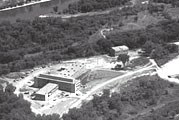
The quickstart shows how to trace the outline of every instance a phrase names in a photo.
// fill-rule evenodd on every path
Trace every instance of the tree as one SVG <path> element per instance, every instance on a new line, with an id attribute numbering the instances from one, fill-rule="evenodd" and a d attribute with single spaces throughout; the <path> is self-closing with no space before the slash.
<path id="1" fill-rule="evenodd" d="M 103 39 L 101 39 L 97 41 L 97 45 L 99 45 L 100 49 L 106 53 L 110 53 L 115 51 L 111 51 L 111 47 L 112 45 L 111 41 L 105 40 Z M 114 53 L 113 52 L 113 54 L 114 54 Z"/>
<path id="2" fill-rule="evenodd" d="M 142 48 L 145 52 L 146 55 L 150 55 L 151 51 L 155 48 L 155 43 L 154 43 L 151 41 L 146 41 L 144 45 L 143 44 Z"/>
<path id="3" fill-rule="evenodd" d="M 5 90 L 5 92 L 2 90 L 0 90 L 0 120 L 61 120 L 59 115 L 55 114 L 51 115 L 40 115 L 34 116 L 36 115 L 32 112 L 30 107 L 31 105 L 27 100 L 26 102 L 23 98 L 23 95 L 21 94 L 18 96 L 13 93 L 15 89 L 11 84 L 8 84 Z"/>
<path id="4" fill-rule="evenodd" d="M 8 84 L 5 89 L 5 92 L 10 94 L 10 95 L 14 93 L 12 92 L 14 92 L 16 88 L 11 84 Z"/>
<path id="5" fill-rule="evenodd" d="M 169 54 L 168 50 L 163 47 L 164 46 L 158 45 L 157 46 L 155 49 L 153 49 L 150 55 L 151 58 L 154 59 L 160 59 Z"/>
<path id="6" fill-rule="evenodd" d="M 166 44 L 166 49 L 171 53 L 178 53 L 178 48 L 179 50 L 178 45 L 174 44 L 168 44 L 167 46 Z"/>
<path id="7" fill-rule="evenodd" d="M 56 7 L 53 7 L 54 12 L 57 13 L 58 11 L 58 6 L 54 6 Z"/>
<path id="8" fill-rule="evenodd" d="M 112 49 L 110 49 L 108 55 L 112 57 L 115 57 L 115 51 Z"/>
<path id="9" fill-rule="evenodd" d="M 127 62 L 129 61 L 129 55 L 125 54 L 121 54 L 117 57 L 117 61 L 122 61 L 124 68 L 126 63 Z"/>

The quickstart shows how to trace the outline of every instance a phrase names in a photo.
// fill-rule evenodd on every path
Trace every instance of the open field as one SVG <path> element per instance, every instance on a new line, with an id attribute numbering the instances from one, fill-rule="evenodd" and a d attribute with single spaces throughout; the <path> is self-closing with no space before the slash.
<path id="1" fill-rule="evenodd" d="M 89 73 L 89 77 L 87 79 L 87 83 L 85 89 L 80 90 L 83 92 L 81 93 L 85 93 L 91 90 L 94 86 L 99 85 L 111 79 L 122 75 L 126 73 L 125 72 L 121 72 L 109 70 L 94 70 L 96 71 L 91 71 L 93 72 Z"/>

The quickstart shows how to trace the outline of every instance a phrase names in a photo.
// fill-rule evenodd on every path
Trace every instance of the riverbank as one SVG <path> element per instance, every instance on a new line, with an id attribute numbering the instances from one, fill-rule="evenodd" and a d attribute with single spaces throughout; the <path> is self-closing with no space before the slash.
<path id="1" fill-rule="evenodd" d="M 41 3 L 50 1 L 52 0 L 42 0 L 38 1 L 34 1 L 20 6 L 12 7 L 1 9 L 0 12 L 6 11 L 19 8 L 28 6 Z"/>
<path id="2" fill-rule="evenodd" d="M 51 14 L 41 15 L 38 17 L 42 18 L 48 18 L 52 17 L 56 18 L 59 17 L 63 19 L 66 19 L 74 17 L 85 16 L 91 16 L 96 15 L 109 14 L 110 12 L 110 10 L 105 10 L 107 11 L 97 12 L 89 12 L 85 13 L 71 14 L 62 14 L 64 15 L 57 14 L 53 14 L 49 13 Z"/>

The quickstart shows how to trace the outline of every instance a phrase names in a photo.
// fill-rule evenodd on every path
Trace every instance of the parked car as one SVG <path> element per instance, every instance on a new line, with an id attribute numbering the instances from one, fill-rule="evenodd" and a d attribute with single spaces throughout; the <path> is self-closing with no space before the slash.
<path id="1" fill-rule="evenodd" d="M 29 94 L 29 91 L 25 91 L 24 94 Z"/>
<path id="2" fill-rule="evenodd" d="M 172 78 L 169 74 L 168 78 Z"/>
<path id="3" fill-rule="evenodd" d="M 69 95 L 70 94 L 65 94 L 65 97 L 68 97 Z"/>

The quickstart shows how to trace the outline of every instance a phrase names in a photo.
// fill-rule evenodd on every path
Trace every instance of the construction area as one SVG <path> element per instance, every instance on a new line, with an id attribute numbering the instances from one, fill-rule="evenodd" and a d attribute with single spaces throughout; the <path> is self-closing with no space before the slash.
<path id="1" fill-rule="evenodd" d="M 96 94 L 100 94 L 100 91 L 109 85 L 114 81 L 117 81 L 122 77 L 132 73 L 133 75 L 133 71 L 140 69 L 146 66 L 150 65 L 148 59 L 143 60 L 141 59 L 137 50 L 134 51 L 130 50 L 125 46 L 119 46 L 111 48 L 114 50 L 116 56 L 112 57 L 107 55 L 93 56 L 95 57 L 77 59 L 66 61 L 61 61 L 60 63 L 52 65 L 48 65 L 42 68 L 35 68 L 26 74 L 23 78 L 17 79 L 12 82 L 16 89 L 15 94 L 23 94 L 24 99 L 31 103 L 31 108 L 34 113 L 41 114 L 51 114 L 56 113 L 61 115 L 66 112 L 71 108 L 75 107 L 79 107 L 83 100 L 91 99 L 92 95 Z M 126 54 L 130 56 L 129 61 L 126 65 L 125 69 L 115 70 L 115 66 L 121 66 L 124 64 L 120 61 L 116 57 L 121 54 Z M 142 60 L 142 64 L 138 61 Z"/>

